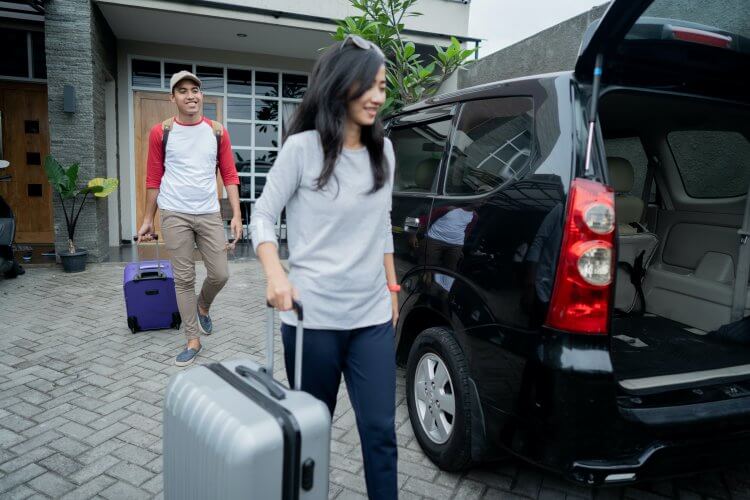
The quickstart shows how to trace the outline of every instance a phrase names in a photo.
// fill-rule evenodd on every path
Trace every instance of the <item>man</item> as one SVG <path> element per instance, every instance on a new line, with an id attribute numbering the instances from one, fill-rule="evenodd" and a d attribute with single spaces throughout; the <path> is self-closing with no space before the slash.
<path id="1" fill-rule="evenodd" d="M 179 311 L 187 340 L 187 347 L 174 359 L 177 367 L 191 364 L 201 349 L 199 334 L 210 335 L 213 330 L 209 309 L 216 296 L 228 280 L 227 246 L 216 187 L 216 170 L 220 171 L 233 212 L 230 227 L 236 241 L 240 236 L 242 229 L 238 188 L 239 180 L 233 158 L 229 134 L 223 126 L 202 116 L 201 112 L 203 97 L 200 80 L 190 72 L 182 71 L 173 75 L 170 81 L 171 101 L 177 105 L 178 115 L 154 126 L 150 131 L 146 181 L 147 196 L 144 220 L 138 234 L 138 241 L 149 241 L 154 230 L 153 223 L 157 205 L 160 209 L 162 231 L 166 247 L 170 251 Z M 208 273 L 199 296 L 195 296 L 195 277 L 194 244 L 198 249 Z"/>

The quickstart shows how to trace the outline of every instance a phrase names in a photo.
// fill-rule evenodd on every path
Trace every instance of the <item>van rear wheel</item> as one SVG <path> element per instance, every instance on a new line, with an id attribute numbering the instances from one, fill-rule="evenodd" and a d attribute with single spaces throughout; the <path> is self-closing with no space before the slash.
<path id="1" fill-rule="evenodd" d="M 459 471 L 471 466 L 471 421 L 472 394 L 469 384 L 468 369 L 464 354 L 449 329 L 434 326 L 420 333 L 411 348 L 406 369 L 407 402 L 411 424 L 419 444 L 430 459 L 444 471 Z"/>

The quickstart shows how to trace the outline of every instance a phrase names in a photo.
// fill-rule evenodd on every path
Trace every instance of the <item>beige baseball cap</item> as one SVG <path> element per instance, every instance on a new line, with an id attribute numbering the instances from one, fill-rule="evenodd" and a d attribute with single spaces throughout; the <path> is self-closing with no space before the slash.
<path id="1" fill-rule="evenodd" d="M 177 73 L 173 74 L 170 80 L 170 91 L 172 92 L 176 84 L 185 79 L 193 80 L 200 87 L 202 86 L 202 82 L 199 78 L 189 71 L 184 70 Z"/>

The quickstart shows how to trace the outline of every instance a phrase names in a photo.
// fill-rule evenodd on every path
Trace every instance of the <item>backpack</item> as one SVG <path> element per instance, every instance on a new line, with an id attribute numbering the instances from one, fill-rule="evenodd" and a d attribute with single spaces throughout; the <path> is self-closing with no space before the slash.
<path id="1" fill-rule="evenodd" d="M 216 168 L 218 172 L 219 164 L 219 154 L 223 132 L 223 127 L 221 123 L 208 119 L 211 126 L 217 142 Z M 162 122 L 162 130 L 163 134 L 162 141 L 162 147 L 163 159 L 166 160 L 166 152 L 168 137 L 174 123 L 174 117 L 170 117 Z"/>

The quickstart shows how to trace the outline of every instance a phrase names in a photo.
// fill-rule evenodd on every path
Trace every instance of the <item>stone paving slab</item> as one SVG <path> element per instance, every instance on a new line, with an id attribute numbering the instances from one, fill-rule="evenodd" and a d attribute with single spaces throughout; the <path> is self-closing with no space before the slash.
<path id="1" fill-rule="evenodd" d="M 131 334 L 126 325 L 121 283 L 124 265 L 118 264 L 89 265 L 86 272 L 68 276 L 56 268 L 33 268 L 16 280 L 0 280 L 0 498 L 130 499 L 163 497 L 161 429 L 163 393 L 170 376 L 180 370 L 172 363 L 184 340 L 175 330 Z M 714 498 L 750 499 L 750 466 L 669 481 L 596 491 L 565 482 L 557 476 L 513 460 L 483 466 L 461 474 L 442 473 L 423 455 L 410 427 L 404 393 L 403 371 L 399 371 L 397 394 L 397 434 L 399 446 L 399 483 L 401 499 L 559 499 L 600 498 L 641 499 L 675 498 L 690 499 Z M 216 333 L 205 339 L 200 363 L 247 357 L 262 361 L 264 350 L 264 286 L 257 261 L 230 263 L 230 281 L 212 310 Z M 330 499 L 366 499 L 361 452 L 352 409 L 342 385 L 332 430 Z M 279 341 L 275 349 L 277 377 L 285 379 Z M 198 266 L 199 280 L 206 273 Z"/>

